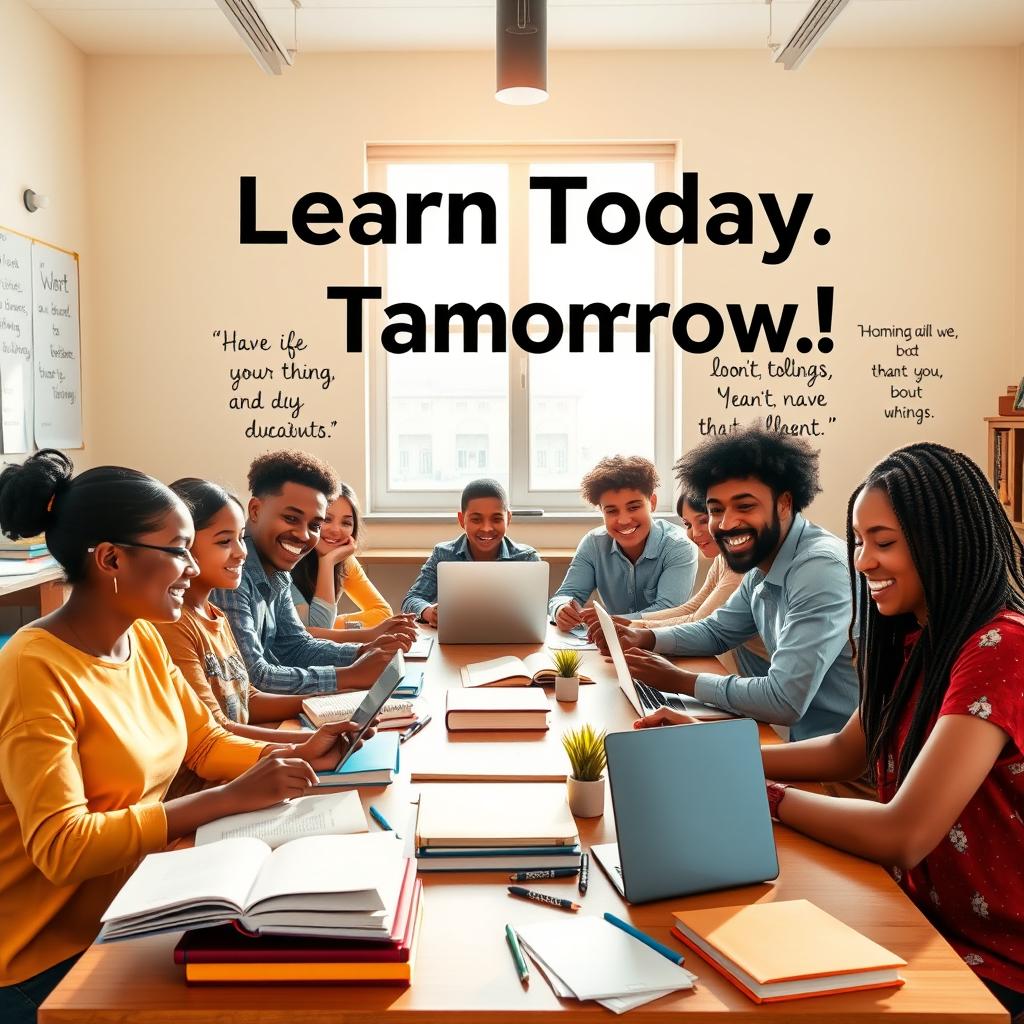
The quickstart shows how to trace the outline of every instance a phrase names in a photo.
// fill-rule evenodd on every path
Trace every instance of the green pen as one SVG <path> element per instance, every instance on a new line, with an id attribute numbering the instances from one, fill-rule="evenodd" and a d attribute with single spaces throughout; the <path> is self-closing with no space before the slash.
<path id="1" fill-rule="evenodd" d="M 506 939 L 514 960 L 520 981 L 528 984 L 529 980 L 529 971 L 519 943 L 518 937 L 511 925 L 506 924 L 505 929 Z"/>

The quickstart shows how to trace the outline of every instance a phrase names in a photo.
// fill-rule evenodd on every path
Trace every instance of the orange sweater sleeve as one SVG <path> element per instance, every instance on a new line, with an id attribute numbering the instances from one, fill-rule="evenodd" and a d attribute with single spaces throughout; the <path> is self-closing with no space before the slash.
<path id="1" fill-rule="evenodd" d="M 348 621 L 358 621 L 365 627 L 375 626 L 394 614 L 392 608 L 371 582 L 355 556 L 348 559 L 345 567 L 346 573 L 343 584 L 343 591 L 361 611 L 338 616 L 337 624 L 342 626 Z"/>

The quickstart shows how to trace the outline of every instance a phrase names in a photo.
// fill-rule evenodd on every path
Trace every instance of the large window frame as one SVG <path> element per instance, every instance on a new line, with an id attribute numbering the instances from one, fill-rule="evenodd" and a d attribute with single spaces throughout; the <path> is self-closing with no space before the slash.
<path id="1" fill-rule="evenodd" d="M 499 163 L 509 167 L 509 206 L 508 213 L 509 265 L 508 320 L 529 301 L 529 180 L 531 164 L 582 162 L 620 163 L 652 162 L 656 191 L 674 191 L 681 178 L 680 144 L 676 141 L 635 141 L 631 142 L 501 144 L 373 143 L 366 146 L 367 186 L 372 191 L 386 192 L 387 167 L 396 163 Z M 370 512 L 386 514 L 448 513 L 459 504 L 459 490 L 391 490 L 388 469 L 387 353 L 377 340 L 388 321 L 383 309 L 392 301 L 387 294 L 387 248 L 378 244 L 367 249 L 366 270 L 368 283 L 383 288 L 382 300 L 367 303 L 367 401 L 368 419 L 367 472 Z M 530 488 L 529 438 L 530 359 L 545 357 L 529 355 L 508 339 L 509 444 L 509 493 L 513 508 L 543 509 L 545 514 L 580 515 L 591 513 L 576 490 L 551 490 Z M 662 480 L 659 509 L 668 509 L 664 495 L 672 495 L 671 470 L 681 435 L 681 353 L 672 341 L 669 319 L 659 318 L 651 327 L 654 368 L 653 395 L 637 399 L 654 401 L 655 462 Z M 654 302 L 667 302 L 674 311 L 681 300 L 681 247 L 655 246 Z M 480 348 L 490 347 L 490 324 L 480 324 Z M 461 334 L 461 323 L 450 324 L 453 348 Z M 615 324 L 616 335 L 633 333 L 630 325 Z M 613 296 L 593 295 L 592 301 L 616 301 Z M 587 333 L 598 331 L 593 322 L 587 324 Z"/>

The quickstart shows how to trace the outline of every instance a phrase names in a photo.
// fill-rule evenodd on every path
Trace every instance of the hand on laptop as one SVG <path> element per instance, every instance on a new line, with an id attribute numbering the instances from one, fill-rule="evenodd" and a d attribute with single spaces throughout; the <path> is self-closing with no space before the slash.
<path id="1" fill-rule="evenodd" d="M 437 603 L 424 608 L 420 615 L 421 620 L 426 624 L 436 628 L 438 624 L 438 608 Z"/>
<path id="2" fill-rule="evenodd" d="M 371 642 L 386 634 L 403 635 L 408 635 L 411 641 L 415 641 L 417 634 L 414 614 L 409 613 L 394 615 L 384 620 L 369 631 Z"/>
<path id="3" fill-rule="evenodd" d="M 557 609 L 555 616 L 555 623 L 558 628 L 567 632 L 584 621 L 581 615 L 581 611 L 577 602 L 574 598 Z"/>
<path id="4" fill-rule="evenodd" d="M 634 678 L 662 691 L 686 694 L 692 696 L 696 679 L 695 674 L 676 667 L 669 660 L 658 654 L 636 648 L 624 648 L 624 655 L 628 669 Z"/>
<path id="5" fill-rule="evenodd" d="M 670 725 L 680 725 L 699 724 L 699 720 L 683 713 L 669 708 L 661 708 L 646 716 L 636 720 L 633 724 L 633 729 L 641 729 L 658 727 Z"/>

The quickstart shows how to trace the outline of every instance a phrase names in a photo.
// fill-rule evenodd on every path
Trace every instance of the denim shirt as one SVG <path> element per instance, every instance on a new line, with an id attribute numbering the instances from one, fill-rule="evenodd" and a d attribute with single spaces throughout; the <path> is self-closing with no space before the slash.
<path id="1" fill-rule="evenodd" d="M 858 682 L 848 637 L 852 608 L 846 546 L 839 538 L 797 514 L 767 575 L 755 567 L 745 574 L 740 585 L 723 606 L 699 622 L 654 630 L 655 651 L 672 656 L 716 655 L 731 650 L 759 633 L 771 658 L 765 674 L 748 677 L 702 673 L 697 676 L 694 696 L 707 703 L 772 724 L 790 726 L 790 739 L 797 740 L 840 731 L 858 704 Z"/>
<path id="2" fill-rule="evenodd" d="M 467 561 L 473 560 L 467 537 L 464 533 L 457 539 L 436 545 L 414 581 L 402 603 L 402 612 L 413 613 L 419 617 L 425 609 L 437 602 L 437 566 L 440 562 Z M 535 549 L 527 545 L 514 544 L 507 536 L 502 539 L 497 561 L 539 561 L 539 555 Z"/>
<path id="3" fill-rule="evenodd" d="M 278 694 L 310 694 L 336 691 L 338 686 L 335 668 L 351 665 L 361 649 L 358 644 L 341 644 L 311 637 L 299 619 L 291 595 L 291 575 L 279 570 L 268 577 L 255 545 L 247 534 L 246 541 L 248 549 L 239 587 L 235 589 L 218 589 L 211 592 L 210 600 L 226 614 L 253 685 L 264 692 Z"/>
<path id="4" fill-rule="evenodd" d="M 549 615 L 553 620 L 559 608 L 574 599 L 582 607 L 596 589 L 608 613 L 640 617 L 645 613 L 679 606 L 691 595 L 697 569 L 697 550 L 681 528 L 665 520 L 654 519 L 643 550 L 634 565 L 603 526 L 592 530 L 581 541 L 561 585 L 549 603 Z"/>

